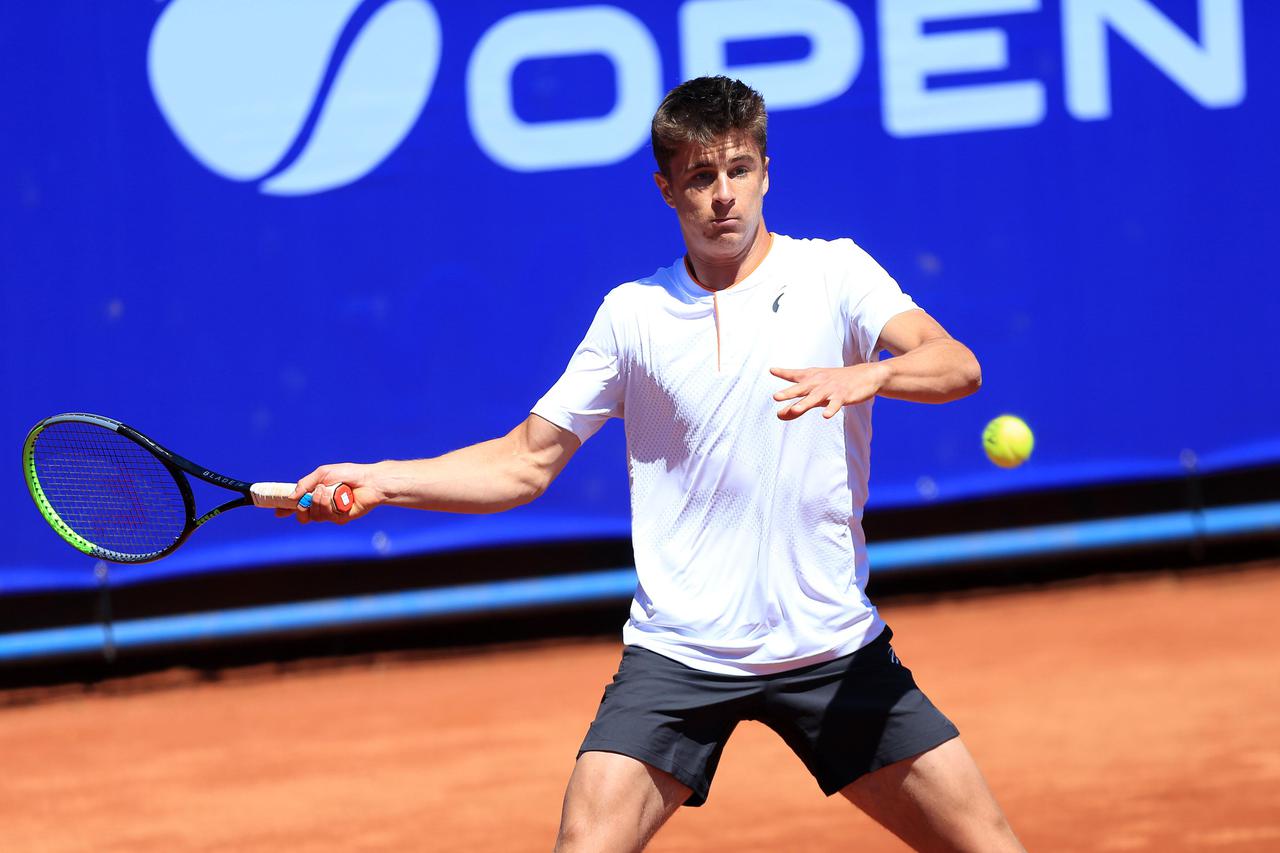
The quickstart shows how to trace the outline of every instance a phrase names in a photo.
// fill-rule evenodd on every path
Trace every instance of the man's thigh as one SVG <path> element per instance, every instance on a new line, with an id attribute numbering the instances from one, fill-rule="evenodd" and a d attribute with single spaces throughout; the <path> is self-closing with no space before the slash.
<path id="1" fill-rule="evenodd" d="M 1016 838 L 972 757 L 960 739 L 955 738 L 917 756 L 893 763 L 860 778 L 840 791 L 844 796 L 917 851 L 972 851 L 986 853 L 1025 850 Z"/>
<path id="2" fill-rule="evenodd" d="M 584 752 L 579 757 L 567 786 L 556 847 L 557 853 L 581 850 L 602 851 L 640 851 L 653 835 L 690 796 L 692 790 L 669 774 L 628 756 L 606 752 Z"/>

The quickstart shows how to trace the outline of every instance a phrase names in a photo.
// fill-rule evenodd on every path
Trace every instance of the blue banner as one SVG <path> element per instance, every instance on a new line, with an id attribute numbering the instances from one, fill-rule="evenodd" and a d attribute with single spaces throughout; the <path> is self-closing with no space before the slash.
<path id="1" fill-rule="evenodd" d="M 1280 6 L 1261 0 L 692 0 L 682 3 L 455 3 L 438 0 L 136 0 L 132 2 L 8 4 L 0 37 L 7 120 L 1 139 L 1 432 L 11 454 L 0 593 L 92 584 L 92 562 L 58 540 L 31 505 L 17 467 L 22 436 L 42 416 L 72 410 L 115 417 L 208 468 L 245 480 L 294 480 L 322 462 L 431 456 L 508 431 L 559 375 L 607 289 L 670 263 L 683 252 L 677 224 L 652 183 L 647 123 L 665 90 L 693 75 L 724 72 L 758 86 L 771 106 L 769 228 L 792 236 L 852 237 L 885 266 L 911 295 L 980 356 L 985 382 L 979 395 L 945 407 L 877 402 L 871 496 L 873 508 L 1177 473 L 1192 457 L 1205 470 L 1280 461 L 1274 342 L 1280 316 L 1271 246 L 1280 230 L 1279 67 L 1269 52 L 1280 31 Z M 215 520 L 170 560 L 119 571 L 127 581 L 285 560 L 376 557 L 488 544 L 627 535 L 629 514 L 623 430 L 610 425 L 584 447 L 547 495 L 527 508 L 485 518 L 384 510 L 346 528 L 301 528 L 245 509 Z M 1033 459 L 1014 471 L 987 462 L 978 437 L 988 419 L 1007 411 L 1025 417 L 1037 434 Z"/>

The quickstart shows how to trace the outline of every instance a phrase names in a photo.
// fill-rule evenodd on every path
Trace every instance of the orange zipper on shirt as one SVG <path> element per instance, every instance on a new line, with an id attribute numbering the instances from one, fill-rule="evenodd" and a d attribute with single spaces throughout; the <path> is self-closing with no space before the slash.
<path id="1" fill-rule="evenodd" d="M 718 308 L 718 291 L 708 288 L 698 280 L 688 255 L 686 254 L 684 261 L 685 268 L 690 278 L 698 287 L 711 292 L 713 299 L 713 314 L 716 331 L 716 371 L 721 372 L 722 349 L 721 332 L 721 320 Z M 765 258 L 761 258 L 753 268 L 739 281 L 743 280 L 755 271 Z M 768 236 L 769 242 L 769 250 L 771 251 L 773 243 L 773 236 L 771 232 Z M 737 285 L 736 281 L 731 287 Z"/>
<path id="2" fill-rule="evenodd" d="M 713 301 L 713 315 L 715 323 L 717 352 L 716 353 L 716 371 L 721 372 L 721 330 L 720 317 L 718 309 L 718 300 L 717 293 L 712 291 Z"/>
<path id="3" fill-rule="evenodd" d="M 718 307 L 718 292 L 703 285 L 698 279 L 687 256 L 684 261 L 686 270 L 691 280 L 699 287 L 711 293 L 713 300 L 713 317 L 716 333 L 716 373 L 721 372 L 721 338 L 720 317 Z"/>

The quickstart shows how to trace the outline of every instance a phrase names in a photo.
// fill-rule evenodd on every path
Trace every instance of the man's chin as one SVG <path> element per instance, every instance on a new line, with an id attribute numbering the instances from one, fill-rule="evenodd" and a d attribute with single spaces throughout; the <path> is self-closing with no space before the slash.
<path id="1" fill-rule="evenodd" d="M 730 229 L 718 229 L 703 235 L 702 245 L 707 253 L 728 258 L 734 257 L 749 247 L 750 242 L 748 233 L 740 228 Z"/>

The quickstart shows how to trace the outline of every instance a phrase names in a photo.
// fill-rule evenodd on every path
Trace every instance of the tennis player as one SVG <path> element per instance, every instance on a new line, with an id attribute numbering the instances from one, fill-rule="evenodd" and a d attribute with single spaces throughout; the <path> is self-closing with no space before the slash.
<path id="1" fill-rule="evenodd" d="M 456 512 L 493 512 L 524 504 L 542 494 L 580 446 L 611 417 L 625 420 L 638 583 L 625 630 L 622 660 L 582 744 L 565 796 L 557 850 L 639 851 L 679 806 L 703 804 L 725 744 L 739 720 L 756 719 L 778 732 L 829 795 L 839 792 L 915 849 L 989 852 L 1022 850 L 954 725 L 925 697 L 890 645 L 891 632 L 864 593 L 869 568 L 861 520 L 867 492 L 872 403 L 876 396 L 939 404 L 976 392 L 981 372 L 974 355 L 902 292 L 896 282 L 854 242 L 796 239 L 767 231 L 761 210 L 769 185 L 765 107 L 760 95 L 739 81 L 717 77 L 689 80 L 666 95 L 651 124 L 657 189 L 676 214 L 687 252 L 670 266 L 610 291 L 561 378 L 508 435 L 433 459 L 325 466 L 303 478 L 295 495 L 321 490 L 304 520 L 351 520 L 383 504 Z M 330 511 L 325 487 L 341 482 L 354 488 L 355 508 L 344 518 Z"/>

